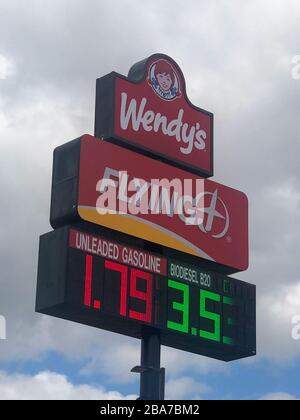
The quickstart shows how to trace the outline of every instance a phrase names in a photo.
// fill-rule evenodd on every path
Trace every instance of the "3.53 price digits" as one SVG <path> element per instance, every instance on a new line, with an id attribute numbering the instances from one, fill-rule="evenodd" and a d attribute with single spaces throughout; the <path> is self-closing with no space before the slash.
<path id="1" fill-rule="evenodd" d="M 206 290 L 198 289 L 183 283 L 169 279 L 168 282 L 169 296 L 171 296 L 171 312 L 169 311 L 169 318 L 176 318 L 176 321 L 170 320 L 167 321 L 167 327 L 168 329 L 200 337 L 204 339 L 228 345 L 233 345 L 234 341 L 232 338 L 221 335 L 222 322 L 232 325 L 234 324 L 234 320 L 230 317 L 222 320 L 222 315 L 223 311 L 215 312 L 207 309 L 209 303 L 211 304 L 228 305 L 233 306 L 234 302 L 232 298 L 220 296 L 220 294 L 211 292 Z M 195 318 L 194 314 L 191 313 L 191 292 L 195 293 L 196 291 L 199 304 L 197 306 L 200 328 L 190 327 L 190 321 L 191 315 Z M 213 327 L 209 330 L 201 327 L 201 323 L 209 321 Z M 172 296 L 172 291 L 176 291 L 180 298 L 176 299 Z M 182 320 L 178 323 L 178 317 Z"/>

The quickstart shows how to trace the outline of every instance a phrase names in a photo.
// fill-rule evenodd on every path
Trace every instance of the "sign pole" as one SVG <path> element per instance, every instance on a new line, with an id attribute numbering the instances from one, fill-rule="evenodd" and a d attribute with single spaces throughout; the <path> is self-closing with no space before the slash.
<path id="1" fill-rule="evenodd" d="M 140 381 L 140 400 L 164 400 L 165 388 L 165 369 L 160 367 L 161 349 L 160 333 L 156 329 L 145 326 L 142 328 L 141 351 L 141 366 L 137 366 L 132 369 L 132 372 L 139 373 L 141 374 Z"/>

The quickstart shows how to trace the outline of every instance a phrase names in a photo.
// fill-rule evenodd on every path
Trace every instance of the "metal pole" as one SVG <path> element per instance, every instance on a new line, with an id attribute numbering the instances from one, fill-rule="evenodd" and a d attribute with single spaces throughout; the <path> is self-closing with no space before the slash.
<path id="1" fill-rule="evenodd" d="M 151 328 L 144 327 L 142 332 L 141 349 L 141 366 L 148 368 L 141 373 L 140 388 L 140 398 L 143 400 L 160 400 L 160 357 L 161 353 L 160 348 L 160 337 L 158 332 Z"/>
<path id="2" fill-rule="evenodd" d="M 165 369 L 160 367 L 161 346 L 159 330 L 146 326 L 142 328 L 141 353 L 141 366 L 137 366 L 131 370 L 141 374 L 140 381 L 140 400 L 164 400 L 165 376 Z"/>

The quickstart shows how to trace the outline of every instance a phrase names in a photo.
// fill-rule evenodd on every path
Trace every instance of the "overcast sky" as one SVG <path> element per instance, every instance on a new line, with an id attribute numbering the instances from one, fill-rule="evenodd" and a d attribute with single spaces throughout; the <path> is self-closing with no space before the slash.
<path id="1" fill-rule="evenodd" d="M 52 157 L 53 148 L 86 133 L 93 134 L 95 79 L 112 71 L 127 74 L 132 64 L 156 52 L 166 53 L 177 61 L 186 77 L 188 95 L 193 103 L 215 114 L 215 180 L 246 192 L 250 201 L 250 269 L 237 277 L 258 285 L 258 356 L 248 361 L 224 364 L 171 349 L 163 349 L 163 364 L 167 369 L 167 394 L 171 398 L 299 398 L 300 342 L 291 339 L 292 317 L 300 313 L 300 127 L 299 120 L 300 98 L 300 81 L 292 77 L 293 57 L 300 55 L 299 38 L 300 4 L 298 0 L 191 0 L 187 2 L 168 0 L 146 2 L 134 0 L 0 0 L 0 265 L 0 313 L 7 319 L 7 340 L 0 340 L 0 398 L 56 398 L 62 395 L 67 398 L 117 398 L 121 396 L 131 398 L 138 393 L 138 378 L 128 372 L 139 362 L 139 345 L 138 341 L 39 315 L 34 312 L 38 241 L 39 235 L 50 230 L 49 215 Z M 24 394 L 27 384 L 32 391 Z"/>

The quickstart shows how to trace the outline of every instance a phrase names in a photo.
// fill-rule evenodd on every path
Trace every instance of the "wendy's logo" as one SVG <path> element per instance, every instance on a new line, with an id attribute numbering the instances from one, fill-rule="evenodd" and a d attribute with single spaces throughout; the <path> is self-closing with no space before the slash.
<path id="1" fill-rule="evenodd" d="M 150 56 L 132 65 L 127 76 L 112 72 L 107 75 L 97 79 L 95 122 L 95 136 L 129 148 L 134 147 L 135 151 L 156 157 L 182 169 L 195 173 L 202 177 L 209 177 L 213 175 L 213 114 L 192 104 L 187 95 L 184 75 L 179 65 L 169 56 L 157 53 Z M 176 139 L 170 143 L 170 138 Z"/>
<path id="2" fill-rule="evenodd" d="M 172 101 L 181 96 L 180 80 L 178 75 L 173 66 L 169 62 L 164 59 L 161 59 L 153 63 L 150 67 L 148 79 L 149 83 L 154 91 L 158 96 L 164 100 L 168 101 Z"/>

